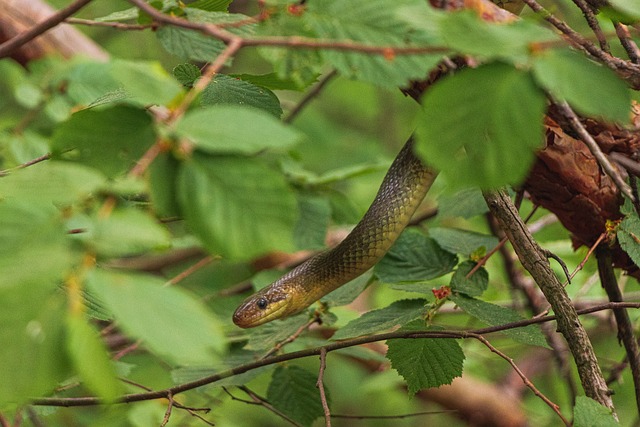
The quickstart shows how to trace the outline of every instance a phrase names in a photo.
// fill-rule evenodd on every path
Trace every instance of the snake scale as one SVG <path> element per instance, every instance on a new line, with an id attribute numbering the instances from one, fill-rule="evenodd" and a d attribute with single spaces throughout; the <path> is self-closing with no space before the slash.
<path id="1" fill-rule="evenodd" d="M 233 322 L 238 326 L 244 328 L 253 327 L 300 312 L 323 296 L 362 274 L 375 265 L 385 254 L 403 231 L 435 179 L 436 172 L 423 164 L 413 153 L 413 140 L 409 139 L 397 156 L 390 167 L 373 202 L 361 220 L 343 241 L 333 248 L 320 253 L 301 264 L 279 279 L 246 299 L 236 310 L 233 316 Z"/>

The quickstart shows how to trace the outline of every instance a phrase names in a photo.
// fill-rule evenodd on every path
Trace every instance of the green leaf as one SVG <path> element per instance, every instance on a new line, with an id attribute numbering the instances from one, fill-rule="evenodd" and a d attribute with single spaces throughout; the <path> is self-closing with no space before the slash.
<path id="1" fill-rule="evenodd" d="M 123 384 L 117 379 L 115 367 L 109 357 L 103 343 L 98 334 L 81 314 L 70 314 L 67 318 L 66 327 L 67 337 L 66 348 L 75 368 L 86 387 L 107 401 L 111 401 L 123 394 L 125 390 Z"/>
<path id="2" fill-rule="evenodd" d="M 612 411 L 589 397 L 583 396 L 577 396 L 575 404 L 573 426 L 576 427 L 615 427 L 620 425 L 613 416 Z"/>
<path id="3" fill-rule="evenodd" d="M 517 64 L 526 64 L 530 59 L 532 48 L 535 44 L 544 42 L 559 41 L 559 37 L 551 31 L 535 22 L 527 20 L 517 20 L 510 23 L 490 23 L 480 17 L 477 12 L 468 10 L 455 13 L 449 13 L 439 21 L 440 34 L 445 44 L 460 53 L 474 56 L 485 60 L 498 59 Z"/>
<path id="4" fill-rule="evenodd" d="M 466 276 L 477 264 L 473 261 L 466 261 L 459 264 L 452 278 L 450 285 L 452 291 L 459 292 L 471 297 L 479 296 L 488 288 L 488 272 L 482 267 L 475 271 L 471 277 L 467 279 Z"/>
<path id="5" fill-rule="evenodd" d="M 189 226 L 211 252 L 238 259 L 248 259 L 275 250 L 290 251 L 294 249 L 293 240 L 293 232 L 298 216 L 298 210 L 296 198 L 283 177 L 255 158 L 242 158 L 226 156 L 215 157 L 196 154 L 181 166 L 178 178 L 178 195 L 183 214 Z"/>
<path id="6" fill-rule="evenodd" d="M 136 61 L 114 60 L 111 65 L 110 75 L 118 82 L 120 83 L 130 97 L 129 99 L 137 105 L 143 106 L 154 105 L 167 105 L 182 92 L 182 88 L 178 82 L 174 79 L 164 70 L 159 62 L 153 61 Z"/>
<path id="7" fill-rule="evenodd" d="M 392 304 L 384 308 L 370 311 L 358 318 L 353 320 L 337 331 L 332 337 L 333 340 L 337 340 L 383 332 L 398 326 L 402 326 L 421 317 L 425 309 L 426 300 L 422 299 L 408 299 L 393 302 Z"/>
<path id="8" fill-rule="evenodd" d="M 331 216 L 331 207 L 327 198 L 309 193 L 298 193 L 298 204 L 300 212 L 300 217 L 294 230 L 294 241 L 298 249 L 321 249 L 325 248 L 325 239 Z"/>
<path id="9" fill-rule="evenodd" d="M 319 51 L 314 49 L 288 49 L 264 47 L 258 49 L 264 59 L 273 65 L 274 70 L 279 77 L 293 82 L 300 87 L 306 87 L 316 81 L 318 76 L 323 72 L 326 64 L 322 59 Z M 260 25 L 258 36 L 292 36 L 315 37 L 315 35 L 301 17 L 293 15 L 282 10 L 288 6 L 284 6 L 278 13 L 273 13 L 270 18 Z"/>
<path id="10" fill-rule="evenodd" d="M 101 96 L 93 100 L 87 107 L 92 108 L 103 105 L 108 104 L 115 104 L 126 101 L 129 95 L 124 89 L 120 87 L 118 89 L 108 92 Z"/>
<path id="11" fill-rule="evenodd" d="M 495 326 L 523 320 L 523 317 L 513 310 L 462 295 L 454 295 L 449 296 L 451 300 L 467 313 L 488 325 Z M 533 345 L 548 348 L 545 338 L 538 325 L 529 325 L 524 327 L 502 331 L 505 335 L 517 342 L 529 345 Z"/>
<path id="12" fill-rule="evenodd" d="M 102 17 L 95 18 L 95 21 L 99 22 L 122 21 L 137 19 L 138 17 L 138 8 L 134 7 L 120 11 L 114 12 Z"/>
<path id="13" fill-rule="evenodd" d="M 169 52 L 183 59 L 188 60 L 210 62 L 224 50 L 225 44 L 221 41 L 212 37 L 193 30 L 171 26 L 162 26 L 156 33 L 161 45 Z M 195 8 L 185 8 L 184 10 L 188 19 L 194 22 L 216 24 L 232 24 L 244 21 L 249 17 L 241 14 L 232 14 L 224 12 L 207 11 Z M 224 29 L 228 31 L 240 35 L 246 36 L 252 34 L 254 29 L 255 25 L 251 24 L 235 27 L 231 25 Z"/>
<path id="14" fill-rule="evenodd" d="M 190 60 L 207 62 L 211 61 L 223 51 L 225 46 L 223 42 L 201 33 L 183 28 L 172 26 L 162 26 L 156 33 L 161 45 L 170 53 L 184 60 Z"/>
<path id="15" fill-rule="evenodd" d="M 151 117 L 145 110 L 126 106 L 117 106 L 98 110 L 83 110 L 73 115 L 65 122 L 59 125 L 54 132 L 52 139 L 52 154 L 54 158 L 72 160 L 96 168 L 110 177 L 114 177 L 128 170 L 146 151 L 155 142 L 155 134 Z"/>
<path id="16" fill-rule="evenodd" d="M 267 400 L 276 408 L 294 420 L 305 426 L 310 426 L 316 418 L 321 417 L 323 413 L 319 390 L 316 386 L 317 376 L 298 366 L 279 366 L 274 372 L 267 391 Z"/>
<path id="17" fill-rule="evenodd" d="M 196 66 L 190 63 L 184 63 L 176 66 L 172 71 L 174 76 L 178 81 L 179 83 L 188 88 L 192 87 L 194 83 L 201 75 L 201 70 Z"/>
<path id="18" fill-rule="evenodd" d="M 411 5 L 398 7 L 396 12 L 396 16 L 410 27 L 410 33 L 413 39 L 422 44 L 432 44 L 435 46 L 443 46 L 444 42 L 441 36 L 440 22 L 446 18 L 451 12 L 432 7 L 425 3 Z"/>
<path id="19" fill-rule="evenodd" d="M 387 0 L 352 0 L 347 2 L 340 0 L 317 0 L 310 3 L 302 18 L 319 38 L 344 41 L 351 41 L 374 46 L 387 46 L 408 47 L 407 36 L 411 31 L 410 27 L 395 15 L 397 8 L 422 4 L 421 0 L 396 0 L 391 8 Z M 442 54 L 432 55 L 425 54 L 415 55 L 398 55 L 391 59 L 387 59 L 383 55 L 332 50 L 321 51 L 322 56 L 344 75 L 386 87 L 394 87 L 405 84 L 411 79 L 424 77 L 425 70 L 433 68 L 441 59 Z"/>
<path id="20" fill-rule="evenodd" d="M 110 73 L 111 69 L 111 64 L 94 60 L 74 58 L 71 65 L 61 77 L 67 86 L 66 93 L 70 99 L 81 106 L 86 105 L 94 105 L 102 103 L 107 103 L 103 101 L 115 101 L 114 94 L 119 94 L 121 100 L 126 98 L 126 92 Z"/>
<path id="21" fill-rule="evenodd" d="M 20 405 L 26 404 L 31 398 L 51 393 L 58 384 L 70 375 L 69 362 L 64 351 L 64 318 L 66 303 L 63 294 L 54 289 L 56 284 L 42 280 L 11 287 L 0 286 L 0 361 L 2 372 L 2 381 L 0 381 L 0 408 L 9 403 Z M 4 277 L 6 270 L 0 267 Z M 31 268 L 31 264 L 23 268 Z"/>
<path id="22" fill-rule="evenodd" d="M 461 217 L 466 219 L 483 214 L 489 211 L 481 191 L 477 188 L 468 188 L 459 191 L 451 195 L 441 195 L 438 199 L 438 215 L 445 218 L 450 217 Z"/>
<path id="23" fill-rule="evenodd" d="M 444 250 L 432 239 L 415 230 L 409 229 L 403 233 L 385 256 L 374 268 L 374 274 L 384 283 L 392 283 L 404 281 L 423 281 L 442 276 L 452 271 L 458 261 L 456 255 Z"/>
<path id="24" fill-rule="evenodd" d="M 227 12 L 229 4 L 234 0 L 197 0 L 188 4 L 187 3 L 187 7 L 201 9 L 207 11 L 212 11 Z"/>
<path id="25" fill-rule="evenodd" d="M 420 115 L 416 131 L 417 138 L 416 151 L 428 163 L 441 171 L 460 187 L 468 186 L 490 188 L 510 183 L 519 183 L 526 175 L 535 157 L 534 152 L 543 142 L 543 117 L 546 106 L 545 95 L 535 84 L 529 74 L 505 64 L 493 63 L 473 69 L 466 69 L 442 80 L 431 88 L 423 98 L 424 111 Z"/>
<path id="26" fill-rule="evenodd" d="M 0 288 L 9 287 L 32 286 L 35 282 L 52 289 L 53 284 L 63 279 L 69 271 L 76 260 L 67 238 L 67 234 L 59 214 L 53 207 L 14 201 L 1 201 L 0 206 L 0 269 Z"/>
<path id="27" fill-rule="evenodd" d="M 622 209 L 623 213 L 627 216 L 621 221 L 617 230 L 617 239 L 622 249 L 626 252 L 636 265 L 640 265 L 640 220 L 634 211 L 629 211 L 632 203 L 627 199 Z"/>
<path id="28" fill-rule="evenodd" d="M 322 298 L 321 302 L 325 304 L 329 307 L 333 307 L 345 305 L 351 303 L 359 296 L 369 283 L 374 273 L 370 270 L 360 276 L 350 281 L 331 292 Z"/>
<path id="29" fill-rule="evenodd" d="M 268 350 L 272 349 L 275 345 L 283 341 L 291 336 L 301 327 L 308 322 L 309 318 L 308 314 L 304 312 L 299 315 L 294 316 L 277 321 L 268 323 L 251 331 L 248 342 L 243 349 L 257 351 Z"/>
<path id="30" fill-rule="evenodd" d="M 48 139 L 37 133 L 27 129 L 23 132 L 19 134 L 7 135 L 0 136 L 4 140 L 3 167 L 15 167 L 33 160 L 42 156 L 46 156 L 49 152 Z"/>
<path id="31" fill-rule="evenodd" d="M 289 90 L 300 91 L 304 89 L 304 87 L 299 86 L 299 84 L 290 79 L 283 79 L 276 73 L 269 73 L 267 74 L 258 75 L 250 74 L 232 74 L 229 76 L 251 83 L 255 85 L 273 90 Z"/>
<path id="32" fill-rule="evenodd" d="M 256 108 L 265 111 L 278 118 L 282 115 L 282 110 L 279 99 L 271 90 L 227 75 L 218 74 L 212 81 L 203 91 L 201 95 L 201 105 L 205 106 L 214 105 L 226 105 L 247 106 Z"/>
<path id="33" fill-rule="evenodd" d="M 230 369 L 256 361 L 256 357 L 260 357 L 256 353 L 245 351 L 239 351 L 230 354 L 224 358 L 223 363 L 215 364 L 209 364 L 206 366 L 192 366 L 182 367 L 172 370 L 171 377 L 175 384 L 178 384 L 195 381 L 214 374 L 223 372 Z M 250 381 L 259 376 L 272 367 L 264 366 L 259 368 L 250 370 L 244 373 L 230 376 L 216 382 L 212 384 L 213 387 L 234 386 L 240 386 L 245 385 Z"/>
<path id="34" fill-rule="evenodd" d="M 445 384 L 450 384 L 453 379 L 462 375 L 464 353 L 455 339 L 446 338 L 430 339 L 391 339 L 387 341 L 388 348 L 387 355 L 392 367 L 406 380 L 409 394 L 416 394 L 420 389 L 435 387 Z M 406 326 L 401 330 L 424 330 L 424 321 L 417 321 Z"/>
<path id="35" fill-rule="evenodd" d="M 148 172 L 149 191 L 152 204 L 152 208 L 156 215 L 161 218 L 180 217 L 176 190 L 179 162 L 170 153 L 164 152 L 159 154 L 149 167 Z"/>
<path id="36" fill-rule="evenodd" d="M 47 205 L 66 206 L 83 201 L 94 194 L 105 183 L 106 178 L 96 170 L 80 165 L 67 162 L 49 161 L 18 170 L 11 174 L 0 179 L 0 199 L 13 200 L 29 203 Z"/>
<path id="37" fill-rule="evenodd" d="M 543 52 L 536 57 L 532 67 L 533 73 L 539 84 L 547 89 L 553 97 L 559 100 L 565 100 L 575 108 L 579 113 L 621 123 L 628 123 L 630 119 L 631 107 L 630 91 L 626 84 L 610 69 L 588 59 L 584 55 L 568 49 L 551 49 Z"/>
<path id="38" fill-rule="evenodd" d="M 196 110 L 186 114 L 176 127 L 176 131 L 180 136 L 188 138 L 201 150 L 214 154 L 255 154 L 263 150 L 286 149 L 298 142 L 301 135 L 291 127 L 287 127 L 278 120 L 262 111 L 234 106 L 216 106 Z"/>
<path id="39" fill-rule="evenodd" d="M 113 314 L 121 329 L 132 337 L 142 340 L 144 346 L 170 363 L 181 365 L 210 363 L 216 361 L 225 350 L 225 339 L 220 322 L 194 297 L 181 288 L 164 286 L 164 282 L 156 277 L 148 275 L 100 270 L 95 270 L 87 275 L 87 286 L 89 291 L 97 296 Z"/>
<path id="40" fill-rule="evenodd" d="M 91 234 L 90 244 L 99 255 L 110 257 L 135 255 L 155 250 L 169 248 L 171 241 L 171 237 L 167 229 L 156 222 L 154 218 L 138 209 L 132 208 L 121 208 L 115 210 L 107 217 L 100 217 L 96 219 L 94 228 Z"/>
<path id="41" fill-rule="evenodd" d="M 433 238 L 443 249 L 450 252 L 464 255 L 468 257 L 479 248 L 483 247 L 488 251 L 494 248 L 498 243 L 498 239 L 494 236 L 479 233 L 471 231 L 452 228 L 433 227 L 429 229 L 429 236 Z"/>
<path id="42" fill-rule="evenodd" d="M 609 3 L 617 10 L 625 14 L 640 20 L 640 0 L 610 0 Z"/>

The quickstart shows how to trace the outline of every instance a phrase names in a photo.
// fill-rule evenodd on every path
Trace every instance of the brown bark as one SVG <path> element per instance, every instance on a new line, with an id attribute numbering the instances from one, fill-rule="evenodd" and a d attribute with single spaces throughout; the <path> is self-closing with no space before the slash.
<path id="1" fill-rule="evenodd" d="M 614 411 L 613 403 L 594 351 L 588 336 L 563 286 L 550 267 L 546 252 L 536 242 L 520 217 L 516 208 L 507 193 L 502 190 L 485 193 L 485 199 L 490 210 L 509 239 L 518 257 L 525 268 L 531 275 L 538 285 L 556 314 L 558 329 L 566 340 L 575 361 L 582 386 L 587 396 Z"/>
<path id="2" fill-rule="evenodd" d="M 109 56 L 103 49 L 79 31 L 68 24 L 61 24 L 22 46 L 10 56 L 23 65 L 34 59 L 53 54 L 68 58 L 78 54 L 105 61 Z M 47 18 L 56 11 L 42 0 L 0 0 L 0 43 L 4 42 Z"/>
<path id="3" fill-rule="evenodd" d="M 435 402 L 447 409 L 455 410 L 455 416 L 467 422 L 469 426 L 515 427 L 528 426 L 527 419 L 521 407 L 521 400 L 496 385 L 481 381 L 468 375 L 464 375 L 453 380 L 452 384 L 423 390 L 418 393 L 419 397 Z"/>

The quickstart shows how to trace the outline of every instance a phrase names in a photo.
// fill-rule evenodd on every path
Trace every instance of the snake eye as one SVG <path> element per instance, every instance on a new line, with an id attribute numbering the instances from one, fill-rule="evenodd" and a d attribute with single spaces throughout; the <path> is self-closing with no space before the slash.
<path id="1" fill-rule="evenodd" d="M 268 302 L 266 298 L 259 298 L 256 303 L 257 307 L 262 310 L 266 309 L 268 304 Z"/>

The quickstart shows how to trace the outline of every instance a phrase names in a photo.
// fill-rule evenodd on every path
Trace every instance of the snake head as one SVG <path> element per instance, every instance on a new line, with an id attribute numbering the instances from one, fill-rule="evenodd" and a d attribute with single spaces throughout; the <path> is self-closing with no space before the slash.
<path id="1" fill-rule="evenodd" d="M 236 310 L 233 316 L 233 322 L 238 326 L 242 328 L 249 328 L 261 325 L 272 320 L 282 318 L 298 312 L 306 307 L 301 308 L 296 304 L 294 295 L 290 292 L 288 292 L 286 286 L 282 286 L 282 279 L 263 289 L 246 299 Z"/>

